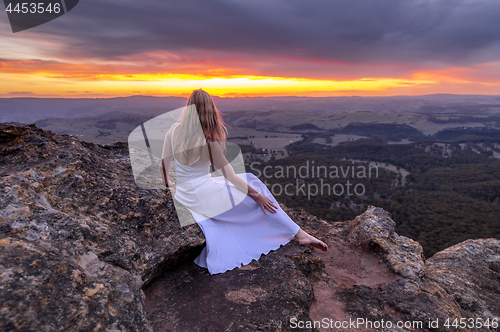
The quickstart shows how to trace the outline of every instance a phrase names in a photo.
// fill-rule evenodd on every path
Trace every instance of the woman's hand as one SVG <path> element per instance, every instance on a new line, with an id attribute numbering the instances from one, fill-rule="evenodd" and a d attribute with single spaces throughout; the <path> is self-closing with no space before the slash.
<path id="1" fill-rule="evenodd" d="M 170 188 L 174 186 L 176 184 L 169 179 L 167 179 L 168 183 L 168 187 Z"/>
<path id="2" fill-rule="evenodd" d="M 262 195 L 258 193 L 251 193 L 253 194 L 249 194 L 259 205 L 262 209 L 265 215 L 266 213 L 266 209 L 273 213 L 277 212 L 278 207 L 274 204 L 274 202 L 267 197 Z"/>

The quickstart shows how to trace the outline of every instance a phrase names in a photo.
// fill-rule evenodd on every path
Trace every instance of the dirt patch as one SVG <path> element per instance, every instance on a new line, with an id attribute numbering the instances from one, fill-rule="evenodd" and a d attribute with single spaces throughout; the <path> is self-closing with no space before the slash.
<path id="1" fill-rule="evenodd" d="M 327 273 L 332 277 L 334 283 L 328 283 L 321 281 L 313 285 L 315 299 L 310 308 L 310 317 L 312 321 L 318 321 L 322 322 L 326 319 L 336 321 L 349 321 L 350 318 L 356 320 L 349 312 L 345 299 L 345 290 L 351 291 L 358 286 L 365 286 L 376 289 L 378 285 L 394 282 L 398 277 L 395 273 L 394 274 L 378 255 L 364 251 L 345 242 L 341 238 L 336 238 L 336 240 L 327 242 L 329 247 L 329 251 L 325 253 L 315 249 L 315 253 L 319 255 L 323 259 Z M 338 331 L 338 329 L 325 328 L 325 324 L 321 324 L 318 331 Z M 370 329 L 342 329 L 342 331 L 370 331 Z"/>

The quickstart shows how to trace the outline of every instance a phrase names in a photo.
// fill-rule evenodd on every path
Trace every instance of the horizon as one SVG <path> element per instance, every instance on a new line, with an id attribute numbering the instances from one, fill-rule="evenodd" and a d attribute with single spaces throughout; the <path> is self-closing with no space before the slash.
<path id="1" fill-rule="evenodd" d="M 328 96 L 310 96 L 292 95 L 262 96 L 258 95 L 254 96 L 223 96 L 211 94 L 211 97 L 223 99 L 254 98 L 309 98 L 395 98 L 393 97 L 402 98 L 407 97 L 407 98 L 430 97 L 444 97 L 448 96 L 453 97 L 500 97 L 500 93 L 496 94 L 465 94 L 443 93 L 436 93 L 432 94 L 412 95 L 392 95 L 374 96 L 368 95 L 364 96 L 354 95 Z M 0 99 L 96 99 L 112 99 L 136 97 L 159 98 L 178 98 L 187 99 L 191 93 L 188 93 L 184 95 L 130 95 L 106 96 L 93 97 L 87 96 L 24 96 L 12 97 L 0 96 Z"/>

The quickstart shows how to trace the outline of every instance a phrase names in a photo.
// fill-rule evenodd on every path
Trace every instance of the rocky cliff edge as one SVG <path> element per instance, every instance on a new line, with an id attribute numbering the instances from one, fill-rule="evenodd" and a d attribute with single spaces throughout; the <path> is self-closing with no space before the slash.
<path id="1" fill-rule="evenodd" d="M 500 241 L 496 239 L 467 240 L 440 252 L 426 260 L 418 243 L 395 233 L 395 224 L 388 211 L 372 206 L 354 220 L 337 223 L 327 223 L 304 212 L 283 208 L 304 229 L 328 243 L 330 250 L 326 253 L 292 242 L 241 268 L 212 276 L 192 262 L 204 245 L 204 237 L 198 226 L 180 227 L 169 191 L 141 189 L 134 184 L 126 143 L 118 143 L 104 146 L 80 141 L 75 137 L 55 134 L 32 125 L 0 123 L 0 331 L 363 331 L 499 331 L 492 322 L 500 320 Z"/>

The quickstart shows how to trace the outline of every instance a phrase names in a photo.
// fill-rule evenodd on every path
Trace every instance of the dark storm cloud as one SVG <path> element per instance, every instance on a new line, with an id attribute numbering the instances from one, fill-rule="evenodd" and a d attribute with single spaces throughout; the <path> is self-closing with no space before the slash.
<path id="1" fill-rule="evenodd" d="M 358 63 L 393 63 L 400 64 L 444 63 L 450 65 L 464 65 L 480 62 L 497 60 L 500 48 L 500 1 L 435 0 L 425 1 L 393 0 L 217 0 L 148 1 L 111 0 L 87 0 L 81 2 L 73 11 L 56 22 L 42 26 L 38 32 L 64 37 L 64 55 L 111 58 L 146 52 L 163 51 L 204 59 L 203 51 L 216 52 L 242 52 L 248 55 L 324 61 Z"/>

